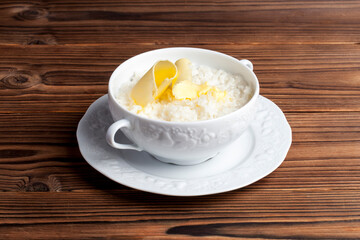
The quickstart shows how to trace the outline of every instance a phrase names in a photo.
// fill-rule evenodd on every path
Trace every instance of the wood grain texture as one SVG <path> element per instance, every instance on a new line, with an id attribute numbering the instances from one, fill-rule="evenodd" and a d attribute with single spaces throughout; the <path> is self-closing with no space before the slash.
<path id="1" fill-rule="evenodd" d="M 6 193 L 2 194 L 8 199 L 16 200 L 20 195 L 27 204 L 9 208 L 0 204 L 5 218 L 6 237 L 18 236 L 20 231 L 27 238 L 32 238 L 31 233 L 37 230 L 47 232 L 46 236 L 40 236 L 36 239 L 55 238 L 63 238 L 70 239 L 74 236 L 95 238 L 104 236 L 113 237 L 132 238 L 136 232 L 136 238 L 164 239 L 191 238 L 202 236 L 213 237 L 235 237 L 281 239 L 315 238 L 330 239 L 357 239 L 359 228 L 356 224 L 359 220 L 359 213 L 356 209 L 356 202 L 360 196 L 344 190 L 322 191 L 260 190 L 250 188 L 214 196 L 192 198 L 176 198 L 154 195 L 132 190 L 94 192 L 86 193 L 52 193 L 48 194 L 34 193 L 24 195 L 20 193 Z M 338 194 L 344 197 L 341 199 L 337 198 Z M 269 199 L 264 203 L 264 197 Z"/>
<path id="2" fill-rule="evenodd" d="M 144 46 L 137 44 L 128 44 L 129 45 L 93 46 L 40 46 L 35 47 L 13 46 L 0 47 L 3 53 L 0 63 L 2 67 L 0 71 L 0 100 L 5 98 L 9 100 L 6 104 L 0 101 L 0 113 L 12 109 L 15 113 L 38 110 L 51 112 L 66 111 L 83 111 L 94 100 L 107 92 L 107 82 L 113 70 L 125 60 L 143 51 L 155 49 L 159 46 Z M 247 58 L 255 64 L 255 72 L 261 80 L 261 94 L 272 99 L 285 111 L 359 111 L 360 94 L 360 50 L 359 45 L 331 45 L 327 44 L 321 45 L 289 45 L 249 45 L 221 46 L 209 45 L 208 48 L 226 53 L 238 58 Z M 46 105 L 49 101 L 54 104 Z M 165 47 L 169 45 L 161 45 Z"/>
<path id="3" fill-rule="evenodd" d="M 334 43 L 339 42 L 356 43 L 360 42 L 360 31 L 359 27 L 360 17 L 358 13 L 360 6 L 359 1 L 249 1 L 210 1 L 206 0 L 164 2 L 160 0 L 132 1 L 116 1 L 29 1 L 25 4 L 21 1 L 5 1 L 0 6 L 0 31 L 0 38 L 3 43 L 31 44 L 73 44 L 126 43 L 189 44 L 201 42 L 203 44 L 235 44 L 252 43 L 325 42 Z"/>
<path id="4" fill-rule="evenodd" d="M 109 0 L 103 1 L 33 0 L 29 1 L 5 0 L 0 3 L 0 239 L 360 239 L 360 1 L 271 1 L 211 1 Z M 252 61 L 261 86 L 261 94 L 275 102 L 285 113 L 293 132 L 293 143 L 284 163 L 267 177 L 247 187 L 226 193 L 197 197 L 170 197 L 141 192 L 113 182 L 89 166 L 80 154 L 75 135 L 77 124 L 90 104 L 107 92 L 107 82 L 113 70 L 125 60 L 144 51 L 173 46 L 187 46 L 207 48 Z"/>

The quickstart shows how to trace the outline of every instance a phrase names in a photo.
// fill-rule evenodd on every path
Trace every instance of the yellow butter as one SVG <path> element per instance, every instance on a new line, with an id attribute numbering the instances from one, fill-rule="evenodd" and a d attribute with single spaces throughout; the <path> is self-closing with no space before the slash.
<path id="1" fill-rule="evenodd" d="M 201 95 L 206 94 L 212 88 L 206 84 L 208 83 L 206 83 L 199 85 L 191 82 L 187 80 L 184 81 L 180 82 L 175 85 L 172 90 L 172 92 L 175 98 L 179 100 L 188 99 L 192 100 L 193 99 L 197 98 Z"/>
<path id="2" fill-rule="evenodd" d="M 215 87 L 211 87 L 206 83 L 200 85 L 192 82 L 192 72 L 190 59 L 182 58 L 175 62 L 175 64 L 169 61 L 160 61 L 154 64 L 154 66 L 146 72 L 144 76 L 139 80 L 133 88 L 130 94 L 131 98 L 134 100 L 135 104 L 139 105 L 143 107 L 157 99 L 164 101 L 170 102 L 174 100 L 195 99 L 201 96 L 210 93 L 218 102 L 224 99 L 226 95 L 226 91 L 221 91 Z M 170 88 L 170 83 L 172 87 Z"/>
<path id="3" fill-rule="evenodd" d="M 130 94 L 131 97 L 137 105 L 143 106 L 143 107 L 160 97 L 162 93 L 166 90 L 171 83 L 176 81 L 178 74 L 177 68 L 172 62 L 168 61 L 157 61 L 152 68 L 148 70 L 145 74 L 136 84 L 133 88 Z"/>
<path id="4" fill-rule="evenodd" d="M 160 97 L 158 98 L 160 102 L 161 101 L 170 102 L 174 100 L 174 97 L 171 89 L 168 87 Z"/>
<path id="5" fill-rule="evenodd" d="M 176 61 L 175 64 L 179 72 L 179 75 L 176 81 L 173 81 L 172 92 L 175 98 L 179 100 L 189 99 L 191 100 L 199 97 L 202 95 L 206 95 L 211 90 L 211 94 L 216 98 L 217 101 L 223 100 L 226 95 L 226 91 L 221 91 L 215 87 L 211 87 L 206 83 L 199 85 L 192 82 L 192 78 L 191 63 L 188 59 L 183 58 Z"/>
<path id="6" fill-rule="evenodd" d="M 179 75 L 176 81 L 173 81 L 172 90 L 172 92 L 175 98 L 179 100 L 188 99 L 194 99 L 200 96 L 200 94 L 206 94 L 206 92 L 211 88 L 206 84 L 199 85 L 192 82 L 192 75 L 191 64 L 190 60 L 189 60 L 185 58 L 181 58 L 175 62 L 175 66 L 176 65 L 179 72 Z"/>
<path id="7" fill-rule="evenodd" d="M 217 102 L 224 101 L 226 96 L 226 91 L 222 91 L 215 87 L 213 87 L 209 90 L 212 95 L 216 100 Z"/>
<path id="8" fill-rule="evenodd" d="M 192 99 L 197 97 L 197 85 L 192 84 L 192 77 L 191 64 L 190 60 L 189 60 L 185 58 L 181 58 L 175 62 L 175 64 L 179 72 L 178 77 L 175 82 L 174 80 L 172 86 L 172 92 L 174 97 L 179 100 L 188 99 Z"/>
<path id="9" fill-rule="evenodd" d="M 180 82 L 187 81 L 192 82 L 192 76 L 191 61 L 185 58 L 181 58 L 175 62 L 175 64 L 178 70 L 179 74 L 178 73 L 178 77 L 174 82 L 173 80 L 173 87 L 178 83 L 182 83 Z"/>

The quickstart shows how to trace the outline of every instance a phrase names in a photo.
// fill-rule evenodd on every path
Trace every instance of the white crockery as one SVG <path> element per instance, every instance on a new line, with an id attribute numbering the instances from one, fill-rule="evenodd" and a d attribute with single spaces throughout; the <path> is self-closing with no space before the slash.
<path id="1" fill-rule="evenodd" d="M 256 105 L 259 94 L 259 85 L 258 80 L 253 71 L 252 63 L 247 60 L 240 60 L 219 52 L 204 49 L 194 48 L 165 48 L 143 53 L 129 59 L 116 68 L 109 80 L 108 99 L 109 108 L 112 116 L 115 122 L 108 128 L 106 136 L 107 141 L 112 147 L 129 151 L 145 151 L 149 153 L 159 160 L 169 163 L 180 165 L 192 165 L 200 163 L 209 159 L 215 156 L 240 137 L 247 128 L 253 119 L 256 111 Z M 121 85 L 130 79 L 135 72 L 149 69 L 156 61 L 163 60 L 169 60 L 174 62 L 180 58 L 188 58 L 191 62 L 202 65 L 206 65 L 213 68 L 220 69 L 230 73 L 242 76 L 245 81 L 251 86 L 254 92 L 253 96 L 247 104 L 234 112 L 218 118 L 204 121 L 190 122 L 170 122 L 146 118 L 130 112 L 120 105 L 116 99 L 117 94 L 121 93 Z M 126 144 L 115 142 L 115 134 L 119 129 L 135 144 Z"/>
<path id="2" fill-rule="evenodd" d="M 279 167 L 284 160 L 291 145 L 292 139 L 291 129 L 284 115 L 278 106 L 263 96 L 259 96 L 256 116 L 244 133 L 233 143 L 223 151 L 208 161 L 193 166 L 183 166 L 168 164 L 158 161 L 145 151 L 118 150 L 107 144 L 105 138 L 107 129 L 113 122 L 108 106 L 108 94 L 93 102 L 80 121 L 76 133 L 80 151 L 85 160 L 95 169 L 112 180 L 125 186 L 144 191 L 160 194 L 176 196 L 197 196 L 220 193 L 244 187 L 257 181 L 266 176 Z M 130 142 L 120 131 L 115 138 L 120 142 Z"/>

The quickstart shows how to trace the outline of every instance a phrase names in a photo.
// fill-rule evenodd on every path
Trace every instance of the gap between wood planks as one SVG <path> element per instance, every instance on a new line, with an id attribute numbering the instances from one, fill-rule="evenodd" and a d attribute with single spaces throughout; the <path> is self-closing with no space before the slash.
<path id="1" fill-rule="evenodd" d="M 124 44 L 128 45 L 155 46 L 163 46 L 165 47 L 174 46 L 223 46 L 230 45 L 228 46 L 235 45 L 285 45 L 283 44 L 290 45 L 360 45 L 360 42 L 341 42 L 337 41 L 331 42 L 325 42 L 321 41 L 321 42 L 316 41 L 312 42 L 311 41 L 307 42 L 282 42 L 276 41 L 274 42 L 255 42 L 233 43 L 221 43 L 217 42 L 211 43 L 187 43 L 182 45 L 176 44 L 167 44 L 154 42 L 152 43 L 94 43 L 82 43 L 66 44 L 62 44 L 30 45 L 25 44 L 7 43 L 0 43 L 0 47 L 4 46 L 4 47 L 8 46 L 29 47 L 44 47 L 42 48 L 57 46 L 79 46 L 83 47 L 92 46 L 111 46 L 124 45 Z"/>

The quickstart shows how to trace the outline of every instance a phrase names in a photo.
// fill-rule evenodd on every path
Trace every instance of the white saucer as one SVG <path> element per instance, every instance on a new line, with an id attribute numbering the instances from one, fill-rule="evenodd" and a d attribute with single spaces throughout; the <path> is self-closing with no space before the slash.
<path id="1" fill-rule="evenodd" d="M 271 173 L 283 162 L 290 147 L 292 140 L 291 129 L 282 111 L 272 102 L 264 97 L 259 96 L 259 104 L 255 119 L 247 131 L 234 143 L 223 152 L 206 162 L 192 166 L 181 166 L 163 163 L 155 159 L 146 152 L 139 152 L 131 150 L 120 150 L 110 147 L 105 140 L 106 131 L 113 121 L 108 108 L 107 94 L 94 102 L 89 108 L 79 123 L 77 131 L 77 137 L 80 150 L 86 161 L 94 168 L 107 177 L 119 183 L 129 187 L 153 193 L 177 196 L 195 196 L 219 193 L 241 188 L 255 182 Z M 122 134 L 118 132 L 117 141 L 124 143 L 130 141 Z M 247 146 L 239 149 L 238 145 L 243 145 Z"/>

